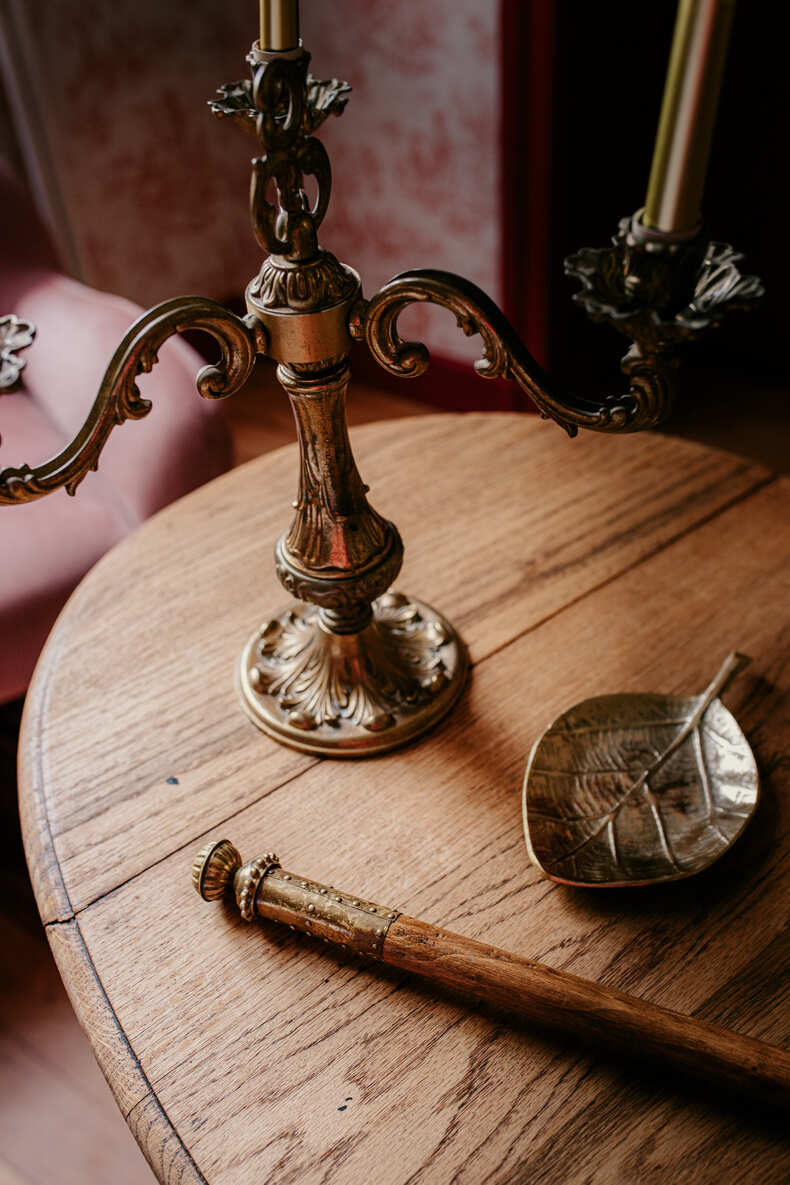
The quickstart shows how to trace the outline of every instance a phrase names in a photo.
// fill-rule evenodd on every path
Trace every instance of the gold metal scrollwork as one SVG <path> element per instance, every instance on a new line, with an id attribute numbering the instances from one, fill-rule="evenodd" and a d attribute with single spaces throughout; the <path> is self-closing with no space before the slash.
<path id="1" fill-rule="evenodd" d="M 255 68 L 250 95 L 256 111 L 255 129 L 265 149 L 265 155 L 254 159 L 251 195 L 251 218 L 256 238 L 265 251 L 292 258 L 309 259 L 317 252 L 316 232 L 327 210 L 331 189 L 331 167 L 325 148 L 312 134 L 333 107 L 342 111 L 341 95 L 349 87 L 338 82 L 318 83 L 306 74 L 310 55 L 303 52 L 294 59 L 265 58 Z M 316 184 L 316 201 L 310 207 L 304 188 L 304 176 L 313 176 Z M 267 193 L 273 182 L 276 190 L 276 201 L 269 201 Z M 228 109 L 215 104 L 221 112 Z M 325 102 L 324 109 L 315 106 Z"/>
<path id="2" fill-rule="evenodd" d="M 429 352 L 422 343 L 402 340 L 398 332 L 398 317 L 409 304 L 429 302 L 453 312 L 459 326 L 468 337 L 478 333 L 483 341 L 483 354 L 473 367 L 482 377 L 512 379 L 527 394 L 543 417 L 553 419 L 574 436 L 580 427 L 601 431 L 635 431 L 654 426 L 667 415 L 672 402 L 674 359 L 659 352 L 644 353 L 638 344 L 634 344 L 623 359 L 623 369 L 631 381 L 629 392 L 593 402 L 564 392 L 533 357 L 507 318 L 489 297 L 474 284 L 452 273 L 428 269 L 418 269 L 400 274 L 384 286 L 367 304 L 360 302 L 352 316 L 350 330 L 355 339 L 365 341 L 378 363 L 392 374 L 402 377 L 416 377 L 425 372 L 429 363 Z"/>
<path id="3" fill-rule="evenodd" d="M 101 452 L 113 428 L 130 419 L 141 419 L 151 410 L 152 402 L 141 397 L 136 381 L 139 374 L 149 372 L 157 361 L 158 350 L 171 335 L 189 330 L 202 330 L 214 337 L 221 350 L 220 362 L 202 368 L 196 378 L 197 389 L 203 397 L 213 399 L 228 397 L 243 386 L 252 368 L 257 350 L 261 350 L 260 331 L 214 301 L 198 297 L 182 297 L 161 303 L 140 316 L 121 341 L 107 369 L 89 415 L 74 439 L 55 457 L 38 466 L 8 467 L 0 471 L 0 505 L 30 502 L 61 487 L 73 494 L 87 473 L 97 469 Z"/>
<path id="4" fill-rule="evenodd" d="M 409 303 L 428 302 L 450 309 L 464 333 L 481 335 L 485 349 L 474 369 L 484 377 L 512 379 L 521 387 L 544 417 L 557 421 L 573 436 L 579 427 L 608 432 L 632 432 L 656 426 L 667 417 L 673 406 L 678 349 L 720 323 L 730 311 L 751 309 L 764 294 L 758 277 L 741 273 L 742 256 L 728 245 L 709 241 L 702 232 L 680 242 L 644 229 L 639 211 L 620 222 L 617 234 L 606 248 L 583 249 L 565 260 L 565 272 L 582 284 L 574 298 L 594 321 L 607 323 L 632 341 L 620 364 L 630 386 L 627 392 L 596 400 L 580 398 L 562 389 L 535 360 L 503 313 L 485 293 L 467 280 L 447 272 L 420 269 L 402 273 L 383 287 L 368 304 L 359 301 L 350 325 L 352 336 L 365 341 L 378 362 L 393 374 L 406 377 L 422 374 L 430 359 L 424 344 L 402 341 L 397 332 L 398 316 Z"/>

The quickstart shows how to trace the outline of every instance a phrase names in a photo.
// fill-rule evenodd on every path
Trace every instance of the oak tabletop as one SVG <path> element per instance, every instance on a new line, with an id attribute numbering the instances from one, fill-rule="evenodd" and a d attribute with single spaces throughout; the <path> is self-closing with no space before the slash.
<path id="1" fill-rule="evenodd" d="M 50 635 L 28 695 L 20 745 L 20 798 L 27 855 L 43 921 L 68 992 L 123 1113 L 159 1179 L 166 1183 L 386 1185 L 503 1182 L 591 1183 L 786 1182 L 790 1177 L 790 1142 L 782 1122 L 683 1078 L 624 1062 L 396 973 L 365 965 L 269 924 L 245 925 L 234 910 L 203 904 L 190 885 L 191 860 L 202 843 L 227 835 L 247 859 L 273 847 L 287 867 L 430 921 L 787 1048 L 790 1038 L 790 482 L 736 455 L 660 435 L 567 437 L 530 416 L 487 414 L 419 417 L 364 426 L 351 437 L 374 507 L 398 524 L 407 552 L 398 587 L 440 609 L 462 632 L 473 664 L 469 685 L 451 716 L 417 744 L 384 756 L 345 763 L 290 751 L 256 730 L 237 706 L 233 666 L 252 629 L 287 601 L 274 576 L 271 547 L 288 520 L 296 483 L 296 451 L 291 445 L 235 470 L 163 511 L 102 560 L 75 592 Z M 529 862 L 522 831 L 519 791 L 529 750 L 548 722 L 579 699 L 611 691 L 699 692 L 732 648 L 752 654 L 754 662 L 725 695 L 756 752 L 763 792 L 755 818 L 732 850 L 706 873 L 677 884 L 629 890 L 576 890 L 547 881 Z"/>

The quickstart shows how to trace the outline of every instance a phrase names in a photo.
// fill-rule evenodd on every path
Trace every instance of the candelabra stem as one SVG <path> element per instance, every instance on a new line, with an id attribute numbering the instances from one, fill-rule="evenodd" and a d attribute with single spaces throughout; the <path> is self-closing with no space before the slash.
<path id="1" fill-rule="evenodd" d="M 346 425 L 345 398 L 351 371 L 345 356 L 323 363 L 298 365 L 281 363 L 276 374 L 290 398 L 296 420 L 300 459 L 299 487 L 293 522 L 275 546 L 276 570 L 283 587 L 300 602 L 284 608 L 255 632 L 242 655 L 239 676 L 242 706 L 258 726 L 281 741 L 304 750 L 338 756 L 382 752 L 425 732 L 452 707 L 463 687 L 467 667 L 465 651 L 452 626 L 430 606 L 388 590 L 401 568 L 403 549 L 398 529 L 370 506 L 351 448 Z"/>

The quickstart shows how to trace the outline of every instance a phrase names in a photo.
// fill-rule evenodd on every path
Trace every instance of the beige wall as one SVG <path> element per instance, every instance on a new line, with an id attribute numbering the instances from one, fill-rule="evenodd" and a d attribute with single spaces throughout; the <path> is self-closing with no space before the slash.
<path id="1" fill-rule="evenodd" d="M 221 298 L 241 290 L 259 265 L 259 253 L 249 230 L 246 205 L 252 140 L 211 117 L 205 104 L 217 85 L 245 74 L 244 56 L 257 30 L 255 1 L 190 0 L 179 4 L 153 0 L 0 0 L 4 25 L 15 41 L 17 113 L 29 121 L 27 150 L 32 173 L 73 268 L 91 284 L 130 296 L 145 305 L 188 290 Z M 302 0 L 302 30 L 315 74 L 345 76 L 355 88 L 345 114 L 321 130 L 334 164 L 334 198 L 321 235 L 323 244 L 361 271 L 367 293 L 398 271 L 413 266 L 435 266 L 463 272 L 498 298 L 502 248 L 499 239 L 499 4 L 467 0 Z M 428 341 L 441 354 L 468 357 L 469 347 L 445 313 L 432 317 Z"/>

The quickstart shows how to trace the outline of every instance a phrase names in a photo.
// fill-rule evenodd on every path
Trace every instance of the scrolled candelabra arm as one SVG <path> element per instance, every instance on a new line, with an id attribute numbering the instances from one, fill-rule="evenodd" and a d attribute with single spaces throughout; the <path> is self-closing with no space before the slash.
<path id="1" fill-rule="evenodd" d="M 366 343 L 376 360 L 392 374 L 412 378 L 425 372 L 430 358 L 425 345 L 400 339 L 397 324 L 401 312 L 412 303 L 429 302 L 451 310 L 464 334 L 482 336 L 483 352 L 474 369 L 483 377 L 515 380 L 545 418 L 553 419 L 573 435 L 580 427 L 606 432 L 632 432 L 656 426 L 667 417 L 673 404 L 678 350 L 682 344 L 719 325 L 726 312 L 749 308 L 764 294 L 758 277 L 742 276 L 737 266 L 743 258 L 727 245 L 709 242 L 700 231 L 685 239 L 649 232 L 641 225 L 638 214 L 622 222 L 610 248 L 583 250 L 566 260 L 566 272 L 581 280 L 583 289 L 575 298 L 595 320 L 608 322 L 633 340 L 620 365 L 629 382 L 628 391 L 596 400 L 581 398 L 563 389 L 536 361 L 506 317 L 484 292 L 462 277 L 442 271 L 418 269 L 397 275 L 368 302 L 357 302 L 349 325 L 352 336 Z"/>
<path id="2" fill-rule="evenodd" d="M 397 330 L 398 317 L 409 304 L 426 301 L 447 308 L 455 315 L 459 326 L 466 335 L 480 334 L 484 352 L 473 368 L 482 377 L 514 380 L 531 400 L 542 416 L 555 421 L 574 436 L 580 427 L 601 431 L 635 431 L 656 425 L 667 413 L 671 404 L 673 360 L 652 355 L 648 361 L 635 346 L 627 357 L 627 372 L 632 382 L 627 393 L 609 396 L 597 402 L 581 398 L 564 391 L 536 361 L 504 314 L 482 290 L 463 278 L 446 272 L 419 269 L 401 274 L 384 286 L 368 303 L 357 304 L 351 324 L 352 337 L 365 341 L 376 360 L 389 372 L 402 377 L 414 377 L 424 372 L 429 364 L 429 352 L 422 343 L 402 341 Z"/>
<path id="3" fill-rule="evenodd" d="M 426 269 L 418 269 L 399 275 L 388 283 L 368 302 L 360 302 L 355 308 L 350 326 L 352 337 L 365 342 L 376 360 L 390 373 L 403 377 L 416 377 L 425 371 L 429 363 L 429 353 L 424 344 L 402 340 L 398 332 L 398 317 L 412 303 L 428 302 L 446 308 L 456 316 L 458 325 L 467 336 L 479 334 L 483 342 L 482 356 L 474 365 L 475 371 L 484 378 L 500 378 L 514 380 L 534 403 L 542 416 L 555 420 L 572 435 L 581 427 L 603 430 L 634 430 L 648 425 L 640 391 L 606 399 L 598 403 L 575 397 L 562 391 L 530 353 L 511 324 L 495 303 L 480 289 L 469 281 L 451 273 Z"/>
<path id="4" fill-rule="evenodd" d="M 189 330 L 202 330 L 211 335 L 220 346 L 221 357 L 218 363 L 201 368 L 196 380 L 198 392 L 205 398 L 217 399 L 231 395 L 244 384 L 252 368 L 257 353 L 265 348 L 264 333 L 257 322 L 243 320 L 213 300 L 197 297 L 182 297 L 161 303 L 140 316 L 121 341 L 107 369 L 89 414 L 73 440 L 55 457 L 38 466 L 23 465 L 4 468 L 0 473 L 0 505 L 30 502 L 63 487 L 72 495 L 87 474 L 98 467 L 101 452 L 114 428 L 129 419 L 141 419 L 151 410 L 152 403 L 141 396 L 135 380 L 142 373 L 149 372 L 157 361 L 158 351 L 170 336 Z"/>

